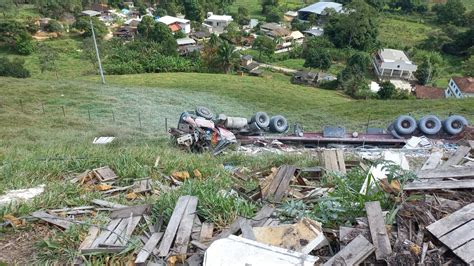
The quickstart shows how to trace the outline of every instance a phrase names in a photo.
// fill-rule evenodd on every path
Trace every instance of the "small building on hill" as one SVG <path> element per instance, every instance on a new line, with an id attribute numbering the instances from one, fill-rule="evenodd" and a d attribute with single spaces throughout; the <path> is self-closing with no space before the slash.
<path id="1" fill-rule="evenodd" d="M 113 34 L 114 37 L 117 37 L 128 40 L 133 40 L 135 37 L 137 33 L 137 28 L 135 27 L 126 26 L 122 26 L 116 30 Z"/>
<path id="2" fill-rule="evenodd" d="M 285 41 L 289 38 L 292 32 L 288 29 L 276 23 L 265 23 L 260 26 L 261 31 L 266 35 L 269 37 L 274 38 L 281 38 Z"/>
<path id="3" fill-rule="evenodd" d="M 209 32 L 220 34 L 224 32 L 226 27 L 230 24 L 233 20 L 232 16 L 226 15 L 216 15 L 211 12 L 208 12 L 207 17 L 204 21 L 203 25 L 209 27 Z"/>
<path id="4" fill-rule="evenodd" d="M 445 98 L 445 91 L 441 88 L 427 86 L 419 85 L 415 85 L 414 92 L 417 99 L 440 99 Z"/>
<path id="5" fill-rule="evenodd" d="M 390 49 L 382 49 L 374 55 L 373 60 L 374 69 L 376 73 L 379 77 L 379 79 L 390 79 L 394 78 L 410 80 L 413 79 L 413 72 L 417 71 L 417 66 L 413 62 L 409 60 L 407 56 L 404 52 L 400 50 Z"/>
<path id="6" fill-rule="evenodd" d="M 459 98 L 474 97 L 474 78 L 472 77 L 454 77 L 449 81 L 447 89 L 445 91 L 445 96 L 448 98 Z"/>
<path id="7" fill-rule="evenodd" d="M 169 26 L 172 31 L 173 31 L 175 26 L 172 25 L 176 25 L 179 26 L 181 31 L 186 34 L 189 34 L 191 31 L 191 25 L 189 20 L 182 18 L 175 17 L 171 16 L 165 16 L 158 18 L 156 21 L 163 23 Z M 173 28 L 172 30 L 171 28 L 172 26 Z"/>

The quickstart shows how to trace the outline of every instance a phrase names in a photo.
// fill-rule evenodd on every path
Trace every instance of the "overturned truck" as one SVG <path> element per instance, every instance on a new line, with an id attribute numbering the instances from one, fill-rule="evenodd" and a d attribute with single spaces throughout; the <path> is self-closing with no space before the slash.
<path id="1" fill-rule="evenodd" d="M 302 127 L 296 124 L 292 127 L 293 131 L 289 132 L 289 125 L 287 119 L 281 115 L 270 116 L 264 112 L 257 112 L 249 119 L 241 117 L 229 117 L 224 114 L 215 115 L 206 107 L 199 106 L 193 111 L 182 112 L 177 127 L 169 130 L 174 143 L 183 148 L 192 152 L 200 152 L 209 151 L 216 155 L 220 153 L 230 145 L 239 142 L 243 144 L 250 144 L 263 141 L 270 142 L 275 140 L 283 143 L 303 145 L 313 147 L 323 146 L 329 144 L 344 144 L 386 146 L 396 147 L 405 145 L 408 139 L 414 136 L 424 136 L 434 139 L 442 139 L 446 141 L 455 141 L 464 137 L 472 140 L 474 129 L 468 126 L 468 122 L 464 117 L 457 115 L 451 115 L 442 121 L 437 116 L 431 115 L 424 116 L 418 120 L 408 115 L 401 115 L 386 128 L 367 128 L 367 132 L 363 133 L 355 132 L 348 132 L 342 127 L 324 127 L 323 132 L 304 132 Z"/>

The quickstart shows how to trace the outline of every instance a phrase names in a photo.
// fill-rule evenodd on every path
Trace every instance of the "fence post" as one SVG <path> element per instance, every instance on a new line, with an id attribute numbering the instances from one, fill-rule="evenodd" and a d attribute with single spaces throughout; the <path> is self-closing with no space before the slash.
<path id="1" fill-rule="evenodd" d="M 62 111 L 63 113 L 64 118 L 65 116 L 65 110 L 64 106 L 61 106 Z"/>
<path id="2" fill-rule="evenodd" d="M 87 112 L 88 110 L 88 115 L 89 121 L 91 121 L 91 117 L 90 110 L 88 107 Z"/>
<path id="3" fill-rule="evenodd" d="M 44 103 L 41 101 L 41 105 L 43 114 L 44 116 L 45 112 Z"/>
<path id="4" fill-rule="evenodd" d="M 112 115 L 113 123 L 115 123 L 115 115 L 113 109 L 112 111 Z"/>
<path id="5" fill-rule="evenodd" d="M 141 112 L 139 112 L 138 115 L 139 122 L 140 130 L 142 130 L 141 115 Z"/>
<path id="6" fill-rule="evenodd" d="M 23 103 L 21 98 L 20 101 L 21 112 L 24 112 Z"/>
<path id="7" fill-rule="evenodd" d="M 168 120 L 169 119 L 165 118 L 165 132 L 169 131 L 167 130 L 168 128 Z"/>

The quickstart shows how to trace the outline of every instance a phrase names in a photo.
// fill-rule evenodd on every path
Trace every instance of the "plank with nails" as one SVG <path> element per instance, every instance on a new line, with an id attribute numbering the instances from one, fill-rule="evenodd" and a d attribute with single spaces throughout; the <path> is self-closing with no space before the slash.
<path id="1" fill-rule="evenodd" d="M 388 258 L 392 252 L 389 238 L 386 229 L 381 207 L 378 201 L 372 202 L 366 202 L 365 207 L 369 224 L 369 228 L 374 246 L 377 260 L 384 260 Z"/>

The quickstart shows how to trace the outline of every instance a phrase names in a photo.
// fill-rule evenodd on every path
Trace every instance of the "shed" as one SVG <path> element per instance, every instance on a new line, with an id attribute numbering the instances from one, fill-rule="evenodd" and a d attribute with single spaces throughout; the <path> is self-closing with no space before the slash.
<path id="1" fill-rule="evenodd" d="M 307 20 L 309 15 L 313 14 L 317 16 L 322 16 L 327 15 L 327 9 L 332 9 L 337 13 L 341 12 L 343 8 L 342 4 L 333 2 L 318 2 L 316 3 L 306 7 L 299 10 L 298 11 L 298 18 L 302 20 Z"/>
<path id="2" fill-rule="evenodd" d="M 445 98 L 445 91 L 441 88 L 426 86 L 420 85 L 416 85 L 415 88 L 415 94 L 417 99 L 440 99 Z"/>

